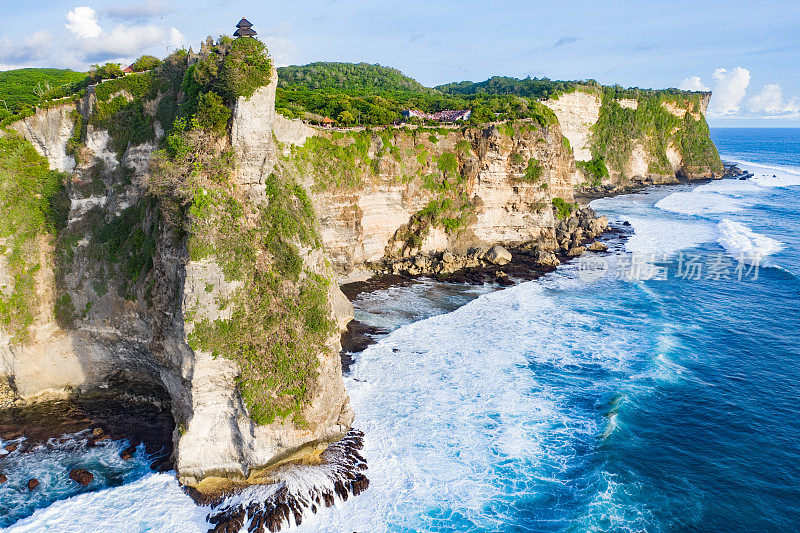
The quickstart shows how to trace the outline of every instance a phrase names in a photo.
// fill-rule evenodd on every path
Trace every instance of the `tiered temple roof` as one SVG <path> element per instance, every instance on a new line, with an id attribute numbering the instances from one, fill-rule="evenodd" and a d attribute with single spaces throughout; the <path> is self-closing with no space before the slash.
<path id="1" fill-rule="evenodd" d="M 245 37 L 255 37 L 258 33 L 252 29 L 252 24 L 246 18 L 242 18 L 240 22 L 236 25 L 237 29 L 233 35 L 238 38 Z"/>

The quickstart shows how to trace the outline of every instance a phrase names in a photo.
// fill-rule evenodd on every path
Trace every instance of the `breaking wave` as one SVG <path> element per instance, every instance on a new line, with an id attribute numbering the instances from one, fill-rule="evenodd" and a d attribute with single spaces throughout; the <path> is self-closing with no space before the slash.
<path id="1" fill-rule="evenodd" d="M 723 219 L 718 224 L 719 236 L 718 241 L 726 250 L 731 255 L 736 259 L 749 264 L 759 264 L 764 258 L 782 250 L 784 244 L 777 240 L 755 232 L 747 226 L 739 222 Z"/>

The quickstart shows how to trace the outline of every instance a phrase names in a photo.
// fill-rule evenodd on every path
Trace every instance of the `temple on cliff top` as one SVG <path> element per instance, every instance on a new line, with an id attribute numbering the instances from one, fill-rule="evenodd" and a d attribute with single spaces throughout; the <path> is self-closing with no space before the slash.
<path id="1" fill-rule="evenodd" d="M 252 29 L 252 24 L 246 18 L 242 18 L 240 22 L 236 25 L 237 29 L 234 33 L 234 37 L 239 38 L 245 37 L 252 38 L 256 36 L 257 32 Z"/>
<path id="2" fill-rule="evenodd" d="M 445 122 L 468 121 L 471 115 L 471 110 L 445 110 L 432 113 L 427 113 L 414 109 L 402 110 L 402 114 L 405 119 L 410 119 L 416 117 L 425 120 L 429 120 L 441 122 Z"/>

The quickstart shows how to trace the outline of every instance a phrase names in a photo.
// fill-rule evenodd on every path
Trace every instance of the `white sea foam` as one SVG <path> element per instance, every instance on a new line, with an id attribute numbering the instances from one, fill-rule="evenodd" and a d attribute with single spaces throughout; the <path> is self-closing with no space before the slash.
<path id="1" fill-rule="evenodd" d="M 359 355 L 347 386 L 357 418 L 356 425 L 365 431 L 364 455 L 369 465 L 370 490 L 330 510 L 307 518 L 300 529 L 304 531 L 468 530 L 497 530 L 516 520 L 514 503 L 567 484 L 568 472 L 582 462 L 578 442 L 593 443 L 607 429 L 604 419 L 575 405 L 599 393 L 594 388 L 608 386 L 608 380 L 598 385 L 583 376 L 581 386 L 566 388 L 550 381 L 554 375 L 572 376 L 578 368 L 605 369 L 603 373 L 626 374 L 630 359 L 642 342 L 632 330 L 609 327 L 597 311 L 608 306 L 585 297 L 584 284 L 559 273 L 544 279 L 483 296 L 453 312 L 402 327 Z M 592 287 L 603 287 L 607 281 L 597 281 Z"/>
<path id="2" fill-rule="evenodd" d="M 694 188 L 693 191 L 698 192 L 709 192 L 727 195 L 737 198 L 745 198 L 750 195 L 764 192 L 766 188 L 751 180 L 727 179 L 712 181 Z"/>
<path id="3" fill-rule="evenodd" d="M 636 254 L 651 255 L 671 254 L 682 250 L 692 248 L 700 244 L 715 241 L 717 234 L 711 222 L 678 220 L 671 218 L 658 216 L 654 212 L 655 216 L 629 217 L 624 217 L 634 227 L 634 233 L 626 243 L 626 250 Z"/>
<path id="4" fill-rule="evenodd" d="M 686 215 L 702 216 L 715 213 L 722 213 L 738 211 L 742 209 L 744 205 L 743 201 L 734 197 L 714 192 L 705 192 L 696 189 L 686 192 L 675 192 L 657 202 L 654 207 L 662 210 L 674 213 Z"/>
<path id="5" fill-rule="evenodd" d="M 744 224 L 726 219 L 722 219 L 718 224 L 719 237 L 718 242 L 736 259 L 749 264 L 759 264 L 764 258 L 781 250 L 784 244 L 775 239 L 755 232 Z"/>
<path id="6" fill-rule="evenodd" d="M 767 165 L 743 160 L 733 159 L 729 160 L 735 163 L 741 168 L 754 174 L 753 180 L 759 185 L 769 187 L 777 187 L 800 186 L 800 168 L 791 166 Z"/>
<path id="7" fill-rule="evenodd" d="M 147 531 L 160 532 L 206 532 L 209 527 L 205 519 L 210 508 L 197 506 L 180 488 L 173 473 L 151 474 L 122 486 L 79 495 L 65 500 L 58 501 L 10 527 L 7 531 L 17 533 L 36 533 L 44 531 L 56 531 L 60 533 L 83 533 L 91 531 L 111 531 L 123 533 L 135 533 Z"/>

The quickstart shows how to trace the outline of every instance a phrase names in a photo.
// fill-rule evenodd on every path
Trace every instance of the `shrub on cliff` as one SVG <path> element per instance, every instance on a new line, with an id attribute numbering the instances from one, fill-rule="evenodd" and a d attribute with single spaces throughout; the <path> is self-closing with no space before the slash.
<path id="1" fill-rule="evenodd" d="M 132 65 L 131 63 L 131 69 L 135 72 L 140 72 L 145 71 L 152 70 L 156 68 L 161 64 L 161 60 L 151 55 L 143 55 L 136 60 Z"/>
<path id="2" fill-rule="evenodd" d="M 106 79 L 112 79 L 124 76 L 119 63 L 107 63 L 103 65 L 96 64 L 91 66 L 91 70 L 89 75 L 93 80 L 94 82 Z"/>
<path id="3" fill-rule="evenodd" d="M 588 161 L 576 161 L 577 168 L 583 171 L 589 179 L 589 183 L 593 186 L 599 186 L 603 180 L 609 178 L 609 172 L 604 160 L 603 157 L 598 156 Z"/>
<path id="4" fill-rule="evenodd" d="M 543 173 L 543 169 L 539 161 L 535 158 L 531 157 L 528 162 L 525 172 L 522 178 L 525 182 L 534 183 L 538 182 L 541 177 Z"/>
<path id="5" fill-rule="evenodd" d="M 260 87 L 268 84 L 271 76 L 272 62 L 268 55 L 264 43 L 256 39 L 233 39 L 222 35 L 207 57 L 197 63 L 193 71 L 193 80 L 206 91 L 213 90 L 220 94 L 229 105 L 233 104 L 239 96 L 248 98 Z"/>
<path id="6" fill-rule="evenodd" d="M 569 217 L 572 212 L 577 208 L 577 204 L 572 204 L 559 197 L 552 198 L 552 204 L 555 211 L 556 217 L 560 220 Z"/>
<path id="7" fill-rule="evenodd" d="M 201 94 L 198 100 L 198 107 L 195 115 L 195 119 L 200 127 L 208 131 L 218 134 L 222 134 L 226 132 L 228 121 L 231 116 L 231 112 L 229 108 L 225 106 L 221 97 L 213 91 Z"/>
<path id="8" fill-rule="evenodd" d="M 48 239 L 41 237 L 54 234 L 65 225 L 69 206 L 68 197 L 64 206 L 63 185 L 66 175 L 49 169 L 48 161 L 36 152 L 33 146 L 19 134 L 8 132 L 0 138 L 0 209 L 4 213 L 0 223 L 0 236 L 4 243 L 2 250 L 6 271 L 11 279 L 10 286 L 0 294 L 0 324 L 11 337 L 12 344 L 28 341 L 28 328 L 33 323 L 38 303 L 38 295 L 36 289 L 36 274 L 43 266 L 40 262 L 40 247 L 48 245 Z"/>

